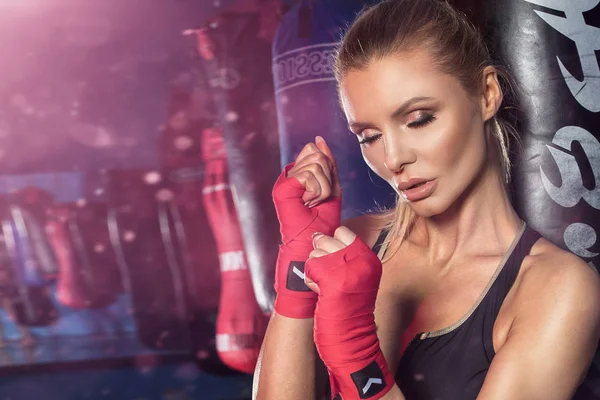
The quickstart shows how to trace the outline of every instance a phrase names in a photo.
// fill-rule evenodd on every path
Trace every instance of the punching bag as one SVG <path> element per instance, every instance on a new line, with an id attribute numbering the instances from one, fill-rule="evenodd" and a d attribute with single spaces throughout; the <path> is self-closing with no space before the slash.
<path id="1" fill-rule="evenodd" d="M 0 296 L 3 301 L 8 300 L 14 303 L 19 297 L 19 287 L 13 266 L 13 262 L 10 251 L 10 247 L 12 247 L 12 227 L 10 227 L 8 209 L 9 211 L 9 205 L 8 201 L 4 195 L 0 195 L 0 220 L 2 223 L 2 229 L 0 229 Z"/>
<path id="2" fill-rule="evenodd" d="M 124 287 L 131 297 L 133 318 L 136 324 L 138 337 L 140 341 L 150 348 L 160 350 L 191 350 L 188 307 L 185 289 L 185 277 L 172 246 L 166 247 L 170 224 L 165 203 L 172 199 L 172 193 L 160 172 L 145 170 L 116 170 L 108 172 L 109 204 L 108 220 L 111 242 L 121 268 Z"/>
<path id="3" fill-rule="evenodd" d="M 186 284 L 194 320 L 201 318 L 208 313 L 214 313 L 218 307 L 220 272 L 213 266 L 218 264 L 218 256 L 214 240 L 211 234 L 207 216 L 201 201 L 204 173 L 204 163 L 201 152 L 201 130 L 209 123 L 206 118 L 206 112 L 200 112 L 195 109 L 204 105 L 198 102 L 198 95 L 194 96 L 183 88 L 174 85 L 171 91 L 169 106 L 169 121 L 162 133 L 159 148 L 161 160 L 161 168 L 173 192 L 173 198 L 170 204 L 171 215 L 175 223 L 172 240 L 178 243 L 181 262 L 186 271 Z"/>
<path id="4" fill-rule="evenodd" d="M 518 128 L 523 145 L 513 173 L 515 205 L 519 215 L 546 238 L 577 255 L 596 268 L 600 267 L 600 153 L 600 71 L 597 53 L 600 48 L 600 0 L 491 0 L 485 2 L 488 42 L 500 57 L 506 61 L 518 83 L 522 114 Z M 600 383 L 598 371 L 600 360 L 598 353 L 586 379 L 575 399 L 600 398 Z"/>
<path id="5" fill-rule="evenodd" d="M 263 312 L 270 313 L 274 300 L 273 279 L 279 240 L 279 227 L 271 197 L 272 187 L 280 172 L 277 127 L 273 83 L 270 67 L 271 49 L 270 27 L 273 21 L 269 16 L 275 9 L 270 1 L 255 1 L 237 0 L 238 11 L 223 12 L 208 23 L 205 28 L 197 30 L 197 47 L 201 70 L 212 97 L 216 118 L 212 125 L 221 128 L 225 140 L 230 186 L 235 199 L 239 219 L 244 223 L 240 226 L 256 299 Z M 263 5 L 253 10 L 252 3 Z"/>
<path id="6" fill-rule="evenodd" d="M 351 23 L 366 2 L 358 0 L 339 0 L 317 1 L 304 0 L 299 2 L 285 14 L 277 32 L 273 45 L 273 55 L 272 66 L 275 85 L 282 167 L 293 161 L 307 142 L 314 142 L 316 134 L 324 137 L 331 148 L 337 161 L 343 194 L 342 219 L 358 215 L 381 206 L 392 206 L 396 198 L 391 187 L 369 170 L 362 157 L 358 142 L 348 129 L 347 122 L 338 102 L 336 83 L 333 73 L 334 52 L 344 28 Z"/>
<path id="7" fill-rule="evenodd" d="M 14 312 L 15 322 L 20 325 L 31 326 L 47 326 L 55 322 L 57 314 L 48 290 L 49 282 L 42 269 L 39 257 L 28 233 L 28 225 L 40 223 L 33 220 L 33 216 L 15 203 L 13 198 L 0 202 L 0 212 L 2 224 L 3 248 L 5 255 L 5 262 L 8 263 L 6 278 L 12 288 L 8 292 L 12 294 L 10 299 Z"/>
<path id="8" fill-rule="evenodd" d="M 46 211 L 51 207 L 54 202 L 53 196 L 48 192 L 37 187 L 27 186 L 14 193 L 11 198 L 14 204 L 18 206 L 17 212 L 19 220 L 22 221 L 23 236 L 26 237 L 31 244 L 32 250 L 37 256 L 38 266 L 45 280 L 54 280 L 58 271 L 57 261 L 44 230 L 46 222 Z"/>
<path id="9" fill-rule="evenodd" d="M 79 204 L 75 211 L 75 219 L 70 228 L 72 236 L 79 249 L 78 254 L 89 266 L 89 274 L 95 295 L 97 307 L 103 307 L 114 302 L 119 294 L 123 293 L 122 279 L 114 251 L 111 246 L 107 220 L 107 204 L 100 202 L 87 201 L 83 204 Z"/>
<path id="10" fill-rule="evenodd" d="M 206 173 L 203 191 L 203 200 L 217 245 L 221 275 L 221 289 L 216 331 L 216 341 L 217 351 L 224 364 L 236 370 L 251 374 L 254 370 L 267 323 L 267 317 L 263 315 L 255 298 L 243 243 L 240 222 L 229 185 L 227 163 L 222 135 L 218 129 L 206 129 L 203 133 L 203 151 L 206 164 Z"/>
<path id="11" fill-rule="evenodd" d="M 74 308 L 84 308 L 92 302 L 88 297 L 88 292 L 90 289 L 77 263 L 73 242 L 68 229 L 69 221 L 72 220 L 71 211 L 69 205 L 58 205 L 48 211 L 48 219 L 46 230 L 56 254 L 59 267 L 59 272 L 57 281 L 56 296 L 57 300 L 62 304 Z"/>
<path id="12" fill-rule="evenodd" d="M 58 277 L 56 297 L 59 302 L 71 308 L 102 308 L 108 306 L 114 302 L 122 291 L 121 278 L 112 247 L 110 245 L 105 205 L 96 203 L 75 204 L 74 203 L 57 205 L 48 211 L 49 220 L 47 224 L 47 233 L 58 257 L 60 273 Z"/>
<path id="13" fill-rule="evenodd" d="M 184 282 L 188 303 L 189 320 L 193 349 L 204 370 L 209 370 L 213 373 L 226 368 L 218 357 L 215 344 L 217 312 L 219 302 L 220 278 L 218 253 L 205 210 L 201 201 L 204 176 L 204 163 L 201 152 L 201 133 L 203 128 L 212 123 L 207 103 L 210 96 L 206 87 L 201 87 L 202 80 L 197 80 L 193 91 L 179 82 L 172 84 L 168 109 L 168 121 L 162 130 L 158 150 L 160 158 L 161 169 L 173 194 L 173 198 L 165 204 L 170 223 L 163 240 L 165 247 L 174 247 L 176 256 L 186 278 Z"/>

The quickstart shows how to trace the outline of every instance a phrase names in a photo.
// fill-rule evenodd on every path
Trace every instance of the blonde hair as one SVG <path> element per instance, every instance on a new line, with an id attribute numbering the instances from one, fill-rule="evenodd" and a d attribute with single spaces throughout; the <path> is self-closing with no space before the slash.
<path id="1" fill-rule="evenodd" d="M 483 70 L 489 66 L 495 66 L 503 92 L 511 94 L 514 87 L 514 81 L 505 69 L 494 65 L 489 51 L 481 35 L 464 15 L 442 0 L 388 0 L 364 9 L 346 32 L 337 50 L 334 71 L 339 84 L 348 71 L 365 69 L 373 59 L 380 59 L 386 56 L 425 47 L 431 55 L 439 70 L 455 76 L 468 93 L 476 93 L 480 88 Z M 375 217 L 388 233 L 378 253 L 384 262 L 393 257 L 409 234 L 416 221 L 416 215 L 410 207 L 401 197 L 397 196 L 395 208 L 379 212 Z M 511 162 L 509 157 L 512 139 L 518 139 L 515 129 L 504 119 L 496 115 L 485 123 L 484 130 L 490 139 L 506 186 L 510 181 Z"/>

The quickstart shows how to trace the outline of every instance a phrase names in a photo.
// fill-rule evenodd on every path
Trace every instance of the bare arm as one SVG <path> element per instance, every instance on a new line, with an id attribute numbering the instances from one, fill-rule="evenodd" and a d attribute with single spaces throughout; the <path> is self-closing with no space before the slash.
<path id="1" fill-rule="evenodd" d="M 524 274 L 519 296 L 523 299 L 505 343 L 494 358 L 480 394 L 478 400 L 512 399 L 517 400 L 543 399 L 548 400 L 570 400 L 584 377 L 593 357 L 600 335 L 600 314 L 597 307 L 600 302 L 600 285 L 598 275 L 581 260 L 569 255 L 533 268 Z"/>
<path id="2" fill-rule="evenodd" d="M 287 318 L 274 313 L 267 330 L 254 376 L 253 395 L 253 400 L 285 399 L 294 400 L 325 399 L 327 373 L 315 350 L 312 333 L 313 320 L 303 320 Z M 381 400 L 405 400 L 398 386 L 394 386 Z"/>
<path id="3" fill-rule="evenodd" d="M 325 398 L 328 377 L 326 369 L 319 357 L 314 344 L 313 333 L 313 319 L 294 319 L 279 315 L 273 312 L 262 346 L 254 376 L 253 393 L 253 400 L 287 399 L 292 400 L 320 400 Z M 375 243 L 379 231 L 371 227 L 372 223 L 368 216 L 361 216 L 343 222 L 343 225 L 350 227 L 371 246 Z M 403 400 L 403 398 L 386 397 L 387 400 Z"/>
<path id="4" fill-rule="evenodd" d="M 311 233 L 317 230 L 333 230 L 339 225 L 341 189 L 337 174 L 337 169 L 333 155 L 323 138 L 317 136 L 314 143 L 307 143 L 298 156 L 295 162 L 284 169 L 285 176 L 280 176 L 274 185 L 273 198 L 281 228 L 282 242 L 276 268 L 275 287 L 279 289 L 275 306 L 279 305 L 278 312 L 274 310 L 265 335 L 254 376 L 253 399 L 260 400 L 322 400 L 324 390 L 324 368 L 319 366 L 320 360 L 317 355 L 313 339 L 313 317 L 316 295 L 308 292 L 302 297 L 292 289 L 288 289 L 288 275 L 292 260 L 298 261 L 307 259 L 310 251 Z M 291 311 L 296 304 L 302 306 L 297 310 Z M 333 200 L 326 205 L 322 203 L 328 199 Z M 316 212 L 309 210 L 314 207 Z"/>
<path id="5" fill-rule="evenodd" d="M 287 399 L 291 400 L 324 399 L 327 375 L 325 369 L 316 352 L 313 339 L 313 319 L 295 319 L 284 317 L 274 312 L 270 321 L 264 340 L 254 376 L 253 395 L 253 400 Z"/>

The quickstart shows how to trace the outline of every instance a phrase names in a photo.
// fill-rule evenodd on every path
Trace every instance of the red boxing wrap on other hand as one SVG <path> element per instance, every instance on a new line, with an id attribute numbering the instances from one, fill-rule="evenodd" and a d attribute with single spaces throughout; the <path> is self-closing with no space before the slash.
<path id="1" fill-rule="evenodd" d="M 306 189 L 296 178 L 286 176 L 295 163 L 288 164 L 275 183 L 272 194 L 279 221 L 282 241 L 279 251 L 276 269 L 275 288 L 277 295 L 274 307 L 276 312 L 281 315 L 292 318 L 313 318 L 318 295 L 311 291 L 304 282 L 304 265 L 313 249 L 312 242 L 313 233 L 320 232 L 331 236 L 340 225 L 341 199 L 337 197 L 331 197 L 318 205 L 311 208 L 305 205 L 302 199 Z"/>
<path id="2" fill-rule="evenodd" d="M 394 381 L 380 348 L 375 326 L 374 309 L 382 273 L 382 264 L 378 257 L 360 238 L 356 237 L 350 245 L 343 249 L 325 256 L 308 260 L 306 264 L 306 275 L 318 285 L 320 291 L 314 320 L 314 338 L 317 349 L 330 374 L 332 396 L 341 395 L 343 400 L 366 399 L 380 399 L 393 387 Z"/>

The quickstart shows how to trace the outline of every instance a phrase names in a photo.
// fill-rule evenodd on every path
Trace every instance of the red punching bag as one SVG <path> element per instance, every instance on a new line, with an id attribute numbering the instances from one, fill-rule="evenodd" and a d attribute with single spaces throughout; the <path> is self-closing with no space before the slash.
<path id="1" fill-rule="evenodd" d="M 72 213 L 70 205 L 64 205 L 56 206 L 47 211 L 49 219 L 46 229 L 57 258 L 59 267 L 59 272 L 57 281 L 56 298 L 63 305 L 74 308 L 86 308 L 92 303 L 88 296 L 89 287 L 86 283 L 80 267 L 77 262 L 74 245 L 69 230 L 69 224 L 72 219 Z"/>
<path id="2" fill-rule="evenodd" d="M 58 277 L 57 288 L 57 300 L 67 306 L 74 308 L 100 308 L 105 307 L 113 303 L 122 289 L 121 279 L 115 257 L 109 239 L 106 214 L 106 206 L 98 203 L 80 203 L 76 204 L 64 204 L 48 210 L 49 221 L 46 230 L 57 255 L 60 273 Z"/>
<path id="3" fill-rule="evenodd" d="M 221 290 L 217 323 L 217 351 L 222 361 L 231 368 L 248 373 L 254 371 L 267 321 L 267 317 L 263 315 L 255 298 L 249 269 L 247 263 L 238 216 L 228 181 L 226 156 L 221 132 L 216 129 L 205 129 L 203 133 L 203 157 L 206 163 L 205 180 L 203 191 L 203 200 L 217 245 L 221 275 Z"/>

